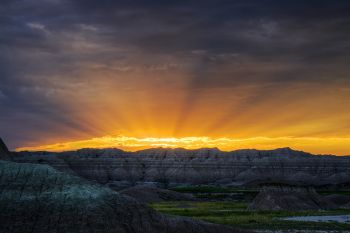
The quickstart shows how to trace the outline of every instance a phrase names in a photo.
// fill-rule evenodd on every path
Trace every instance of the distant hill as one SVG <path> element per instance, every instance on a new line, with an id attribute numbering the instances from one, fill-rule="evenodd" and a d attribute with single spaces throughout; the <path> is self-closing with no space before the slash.
<path id="1" fill-rule="evenodd" d="M 141 150 L 133 152 L 126 151 L 116 148 L 107 148 L 103 149 L 89 148 L 85 148 L 73 151 L 56 152 L 40 151 L 22 151 L 17 153 L 24 155 L 47 155 L 51 154 L 56 155 L 66 155 L 82 157 L 110 157 L 130 155 L 155 156 L 207 156 L 220 155 L 225 156 L 229 155 L 234 156 L 247 156 L 268 157 L 272 156 L 305 157 L 314 156 L 313 154 L 301 151 L 295 150 L 288 147 L 284 148 L 279 148 L 271 150 L 243 149 L 231 151 L 222 151 L 217 148 L 203 148 L 197 149 L 171 148 L 153 148 Z M 330 156 L 335 156 L 333 155 L 327 155 Z"/>

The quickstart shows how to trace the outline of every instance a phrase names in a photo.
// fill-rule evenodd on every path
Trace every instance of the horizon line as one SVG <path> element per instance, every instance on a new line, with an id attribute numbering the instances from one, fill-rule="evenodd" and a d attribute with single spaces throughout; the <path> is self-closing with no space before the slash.
<path id="1" fill-rule="evenodd" d="M 174 137 L 133 137 L 118 135 L 116 136 L 105 136 L 82 140 L 77 140 L 55 143 L 49 143 L 39 146 L 17 147 L 14 151 L 34 151 L 61 152 L 74 151 L 82 149 L 111 149 L 115 148 L 125 151 L 133 152 L 151 149 L 163 148 L 168 149 L 183 149 L 187 150 L 210 149 L 215 148 L 223 152 L 230 152 L 240 150 L 274 150 L 284 148 L 292 148 L 296 151 L 306 151 L 312 154 L 319 155 L 349 156 L 348 150 L 350 143 L 350 137 L 341 138 L 299 137 L 259 137 L 243 138 L 223 137 L 219 138 L 205 137 L 182 137 L 178 138 Z M 331 151 L 336 151 L 340 152 L 339 148 L 342 148 L 341 153 L 335 153 Z"/>

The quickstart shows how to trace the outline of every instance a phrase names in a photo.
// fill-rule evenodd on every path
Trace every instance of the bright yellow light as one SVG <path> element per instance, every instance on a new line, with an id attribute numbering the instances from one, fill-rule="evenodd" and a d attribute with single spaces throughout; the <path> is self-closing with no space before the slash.
<path id="1" fill-rule="evenodd" d="M 158 147 L 177 148 L 179 147 L 188 149 L 207 148 L 217 147 L 222 150 L 227 151 L 238 149 L 254 148 L 257 149 L 273 149 L 283 147 L 292 147 L 293 149 L 302 150 L 318 154 L 335 153 L 338 155 L 345 155 L 349 152 L 350 138 L 327 138 L 305 137 L 263 137 L 241 138 L 230 138 L 226 137 L 216 138 L 206 137 L 158 138 L 152 137 L 144 138 L 121 136 L 107 136 L 85 140 L 73 141 L 46 145 L 30 147 L 17 148 L 16 151 L 25 151 L 23 150 L 36 151 L 44 150 L 51 151 L 61 151 L 74 150 L 82 148 L 118 148 L 131 151 L 135 151 L 141 149 Z"/>

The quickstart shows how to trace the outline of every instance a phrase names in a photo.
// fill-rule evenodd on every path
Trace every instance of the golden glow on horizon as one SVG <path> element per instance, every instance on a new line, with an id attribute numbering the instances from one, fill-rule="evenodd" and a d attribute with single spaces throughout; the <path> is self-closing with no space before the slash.
<path id="1" fill-rule="evenodd" d="M 133 151 L 149 148 L 161 147 L 194 149 L 201 148 L 209 148 L 216 147 L 222 150 L 226 151 L 251 148 L 258 149 L 273 149 L 283 147 L 291 147 L 294 149 L 301 150 L 317 154 L 328 154 L 347 155 L 350 143 L 350 138 L 327 138 L 305 137 L 275 137 L 277 138 L 268 137 L 234 138 L 223 137 L 219 138 L 204 137 L 160 138 L 150 137 L 144 138 L 121 136 L 107 136 L 83 140 L 74 141 L 38 146 L 17 148 L 16 151 L 43 151 L 63 151 L 74 150 L 84 148 L 118 148 L 126 150 Z"/>
<path id="2" fill-rule="evenodd" d="M 36 131 L 24 132 L 26 140 L 16 145 L 17 150 L 44 150 L 57 151 L 72 150 L 89 147 L 99 148 L 114 147 L 132 151 L 154 147 L 182 147 L 190 149 L 204 147 L 216 147 L 226 151 L 245 148 L 268 149 L 286 147 L 318 154 L 350 155 L 350 110 L 349 106 L 350 94 L 348 81 L 330 83 L 306 82 L 298 82 L 282 83 L 263 78 L 251 81 L 234 77 L 244 77 L 254 74 L 262 74 L 268 78 L 274 72 L 286 69 L 283 64 L 279 65 L 266 63 L 246 63 L 232 69 L 231 64 L 203 73 L 195 74 L 190 70 L 194 63 L 189 61 L 188 68 L 170 70 L 142 69 L 133 69 L 129 72 L 118 72 L 113 69 L 101 68 L 88 65 L 77 74 L 76 80 L 85 80 L 77 83 L 61 82 L 64 86 L 54 91 L 55 99 L 64 107 L 59 116 L 42 120 L 43 126 Z M 125 136 L 105 136 L 107 135 L 127 135 Z M 202 81 L 198 76 L 205 76 Z"/>

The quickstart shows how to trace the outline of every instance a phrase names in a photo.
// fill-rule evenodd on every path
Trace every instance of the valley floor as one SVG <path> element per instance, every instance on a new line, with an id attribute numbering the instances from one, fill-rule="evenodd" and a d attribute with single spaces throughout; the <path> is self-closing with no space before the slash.
<path id="1" fill-rule="evenodd" d="M 350 209 L 342 209 L 322 211 L 307 211 L 299 212 L 277 211 L 248 211 L 247 207 L 253 191 L 245 190 L 227 190 L 223 193 L 217 193 L 217 191 L 224 191 L 215 189 L 214 188 L 183 188 L 182 192 L 192 192 L 196 197 L 206 197 L 200 201 L 190 202 L 179 201 L 171 202 L 161 202 L 149 204 L 151 207 L 161 212 L 172 215 L 186 216 L 214 223 L 230 225 L 243 229 L 250 229 L 254 230 L 258 229 L 259 232 L 350 232 L 350 222 L 345 222 L 342 223 L 334 221 L 317 222 L 303 221 L 304 222 L 297 221 L 285 220 L 282 218 L 301 216 L 323 216 L 346 215 L 350 215 Z M 221 196 L 228 197 L 241 197 L 237 200 L 220 200 Z M 177 189 L 179 192 L 181 189 Z"/>
<path id="2" fill-rule="evenodd" d="M 161 212 L 173 215 L 187 216 L 206 221 L 221 224 L 232 225 L 243 229 L 288 230 L 313 230 L 336 231 L 344 231 L 350 229 L 350 223 L 341 223 L 333 221 L 327 222 L 304 222 L 285 220 L 281 218 L 299 216 L 319 216 L 323 215 L 327 216 L 332 215 L 346 215 L 350 214 L 350 210 L 346 210 L 316 211 L 293 212 L 277 211 L 266 211 L 256 212 L 247 210 L 248 203 L 244 202 L 163 202 L 151 204 L 151 207 Z"/>

